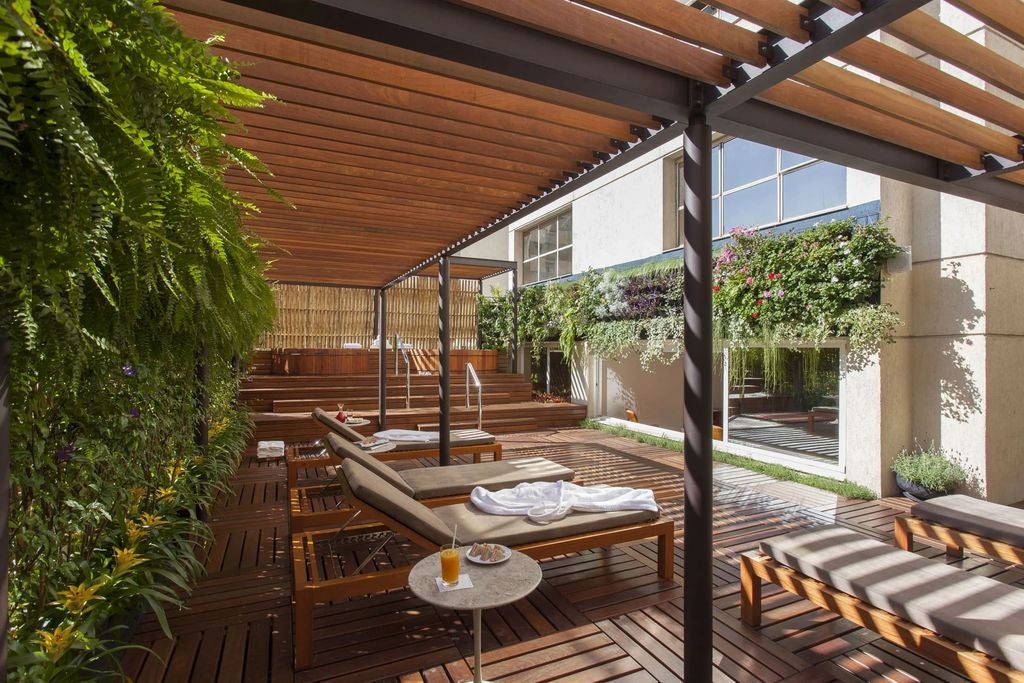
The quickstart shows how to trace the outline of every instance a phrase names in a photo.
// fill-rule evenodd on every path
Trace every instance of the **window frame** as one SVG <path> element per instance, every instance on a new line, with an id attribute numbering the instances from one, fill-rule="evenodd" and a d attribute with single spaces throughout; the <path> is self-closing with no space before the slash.
<path id="1" fill-rule="evenodd" d="M 811 158 L 789 167 L 783 167 L 783 154 L 787 151 L 780 148 L 774 148 L 776 157 L 774 174 L 762 177 L 725 191 L 725 170 L 724 155 L 725 145 L 734 140 L 743 138 L 724 137 L 714 143 L 711 154 L 718 155 L 717 177 L 712 180 L 717 184 L 717 191 L 710 196 L 712 207 L 717 200 L 716 215 L 712 216 L 712 226 L 717 218 L 717 230 L 712 227 L 712 240 L 729 235 L 729 229 L 725 224 L 725 198 L 729 196 L 775 179 L 776 208 L 775 220 L 749 227 L 759 230 L 848 208 L 848 192 L 843 187 L 843 201 L 839 204 L 799 215 L 785 216 L 784 197 L 785 177 L 820 163 L 830 163 L 820 159 Z M 682 232 L 684 207 L 682 182 L 683 174 L 683 160 L 681 156 L 676 162 L 676 210 L 678 245 L 682 246 Z M 848 168 L 833 163 L 848 173 Z M 712 169 L 716 165 L 712 161 Z"/>
<path id="2" fill-rule="evenodd" d="M 575 232 L 572 223 L 572 206 L 549 216 L 519 231 L 520 235 L 519 239 L 521 257 L 520 261 L 521 279 L 523 285 L 531 285 L 555 280 L 572 274 L 572 252 L 575 236 Z M 527 256 L 527 241 L 530 236 L 551 225 L 555 227 L 554 248 L 547 251 L 541 252 L 538 238 L 537 256 Z M 540 263 L 542 259 L 553 255 L 555 266 L 555 276 L 540 279 Z M 572 237 L 568 244 L 561 244 L 561 228 L 560 221 L 565 216 L 569 217 L 570 230 L 572 230 Z M 561 273 L 559 269 L 562 253 L 569 251 L 569 266 L 570 272 Z M 537 279 L 528 281 L 526 275 L 528 262 L 533 262 L 537 264 Z"/>

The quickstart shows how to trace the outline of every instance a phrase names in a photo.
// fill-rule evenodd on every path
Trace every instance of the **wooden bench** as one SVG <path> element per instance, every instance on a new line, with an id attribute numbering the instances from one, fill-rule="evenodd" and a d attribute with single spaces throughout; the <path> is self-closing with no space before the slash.
<path id="1" fill-rule="evenodd" d="M 830 422 L 838 419 L 839 411 L 838 407 L 828 406 L 817 406 L 811 408 L 807 415 L 807 426 L 810 431 L 814 430 L 816 420 L 827 420 Z"/>
<path id="2" fill-rule="evenodd" d="M 915 535 L 945 545 L 948 557 L 962 557 L 964 549 L 989 557 L 1016 564 L 1024 564 L 1024 510 L 958 494 L 925 501 L 912 506 L 910 516 L 897 517 L 894 522 L 894 534 L 897 545 L 904 550 L 912 550 Z"/>

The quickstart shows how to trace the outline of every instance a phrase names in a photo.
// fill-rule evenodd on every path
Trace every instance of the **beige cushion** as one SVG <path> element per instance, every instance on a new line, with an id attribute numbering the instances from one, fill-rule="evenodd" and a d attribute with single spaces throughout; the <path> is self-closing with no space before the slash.
<path id="1" fill-rule="evenodd" d="M 958 494 L 933 499 L 914 505 L 910 513 L 916 517 L 1019 547 L 1024 548 L 1024 510 L 994 503 L 964 495 Z"/>
<path id="2" fill-rule="evenodd" d="M 327 447 L 336 456 L 340 458 L 351 458 L 373 472 L 406 495 L 411 496 L 415 495 L 413 489 L 395 470 L 355 445 L 335 434 L 327 434 Z"/>
<path id="3" fill-rule="evenodd" d="M 910 553 L 839 526 L 824 526 L 796 532 L 762 542 L 762 551 L 799 572 L 961 644 L 1005 661 L 1015 669 L 1024 670 L 1024 591 L 984 576 L 971 574 L 951 566 Z"/>
<path id="4" fill-rule="evenodd" d="M 350 489 L 355 497 L 384 514 L 389 516 L 439 546 L 451 542 L 452 531 L 433 511 L 396 488 L 379 476 L 358 463 L 353 458 L 344 458 L 341 467 Z"/>
<path id="5" fill-rule="evenodd" d="M 493 444 L 496 440 L 493 435 L 484 431 L 475 429 L 451 430 L 451 447 Z M 439 448 L 439 441 L 393 441 L 396 445 L 394 451 L 432 450 Z"/>
<path id="6" fill-rule="evenodd" d="M 622 511 L 598 513 L 585 513 L 575 512 L 560 520 L 546 524 L 535 523 L 522 516 L 491 515 L 480 511 L 469 503 L 434 508 L 437 515 L 447 526 L 454 528 L 458 524 L 458 538 L 461 543 L 485 542 L 516 546 L 548 540 L 564 538 L 648 521 L 659 517 L 658 512 L 644 511 Z"/>
<path id="7" fill-rule="evenodd" d="M 312 413 L 313 417 L 335 433 L 354 443 L 363 440 L 364 436 L 344 423 L 340 422 L 336 417 L 318 407 Z"/>
<path id="8" fill-rule="evenodd" d="M 436 498 L 442 496 L 469 494 L 475 486 L 482 486 L 490 490 L 499 490 L 513 487 L 521 482 L 538 482 L 571 481 L 575 475 L 575 471 L 543 458 L 537 457 L 441 467 L 426 467 L 407 469 L 397 473 L 411 489 L 410 495 L 418 499 Z"/>

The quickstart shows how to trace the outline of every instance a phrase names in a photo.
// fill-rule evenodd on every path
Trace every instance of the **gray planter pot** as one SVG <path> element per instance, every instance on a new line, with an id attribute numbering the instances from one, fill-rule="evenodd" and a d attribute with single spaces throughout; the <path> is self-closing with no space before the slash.
<path id="1" fill-rule="evenodd" d="M 895 477 L 897 485 L 906 497 L 917 502 L 941 496 L 946 495 L 946 491 L 938 491 L 927 488 L 906 479 L 897 473 Z"/>

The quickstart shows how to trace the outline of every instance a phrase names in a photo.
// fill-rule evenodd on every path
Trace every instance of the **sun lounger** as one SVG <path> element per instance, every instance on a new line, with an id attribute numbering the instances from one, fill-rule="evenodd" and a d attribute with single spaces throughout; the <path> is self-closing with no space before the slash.
<path id="1" fill-rule="evenodd" d="M 336 434 L 330 434 L 325 437 L 327 449 L 335 459 L 336 466 L 349 457 L 373 472 L 407 495 L 431 507 L 467 501 L 474 486 L 482 486 L 490 490 L 500 490 L 513 487 L 522 482 L 541 482 L 570 481 L 576 476 L 573 470 L 546 459 L 538 457 L 442 467 L 420 467 L 398 471 Z M 289 490 L 291 533 L 342 524 L 352 511 L 347 504 L 339 505 L 329 502 L 331 509 L 314 512 L 310 500 L 311 487 L 293 487 Z"/>
<path id="2" fill-rule="evenodd" d="M 476 429 L 451 430 L 451 456 L 472 455 L 475 462 L 481 462 L 482 454 L 492 454 L 493 460 L 501 460 L 502 449 L 495 436 L 485 431 Z M 387 460 L 424 458 L 439 457 L 438 441 L 409 441 L 405 442 L 395 441 L 396 446 L 393 450 L 378 454 L 378 459 Z M 352 442 L 357 442 L 363 439 L 363 435 L 320 408 L 316 408 L 311 416 L 330 430 Z"/>
<path id="3" fill-rule="evenodd" d="M 354 571 L 344 577 L 336 577 L 317 556 L 316 542 L 333 532 L 292 534 L 294 620 L 296 667 L 303 670 L 312 664 L 312 613 L 314 604 L 333 601 L 406 586 L 410 566 L 395 566 L 363 574 L 358 572 L 389 542 L 391 533 L 397 533 L 430 552 L 451 541 L 454 524 L 458 523 L 460 543 L 484 542 L 503 543 L 537 559 L 649 538 L 658 538 L 658 572 L 663 579 L 671 579 L 673 575 L 673 520 L 650 511 L 631 511 L 600 513 L 573 513 L 561 520 L 540 526 L 523 518 L 483 514 L 468 503 L 429 508 L 354 460 L 347 458 L 342 463 L 340 481 L 345 494 L 357 512 L 380 522 L 388 531 L 371 551 Z"/>
<path id="4" fill-rule="evenodd" d="M 1024 590 L 928 559 L 839 526 L 824 526 L 791 533 L 761 543 L 760 551 L 741 554 L 741 619 L 750 626 L 761 625 L 761 581 L 769 581 L 857 624 L 874 631 L 888 641 L 959 672 L 976 681 L 1024 681 Z"/>
<path id="5" fill-rule="evenodd" d="M 916 504 L 911 508 L 910 517 L 898 517 L 895 521 L 895 533 L 897 545 L 906 550 L 912 550 L 914 535 L 942 543 L 951 557 L 962 557 L 964 548 L 980 554 L 1013 563 L 1024 563 L 1024 510 L 958 494 L 941 497 Z"/>

